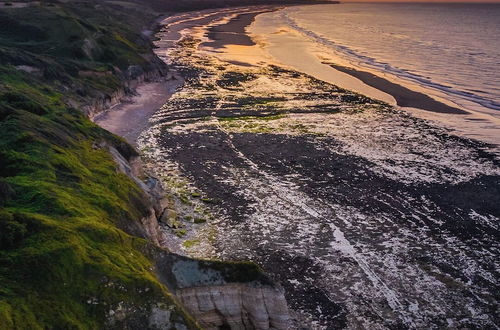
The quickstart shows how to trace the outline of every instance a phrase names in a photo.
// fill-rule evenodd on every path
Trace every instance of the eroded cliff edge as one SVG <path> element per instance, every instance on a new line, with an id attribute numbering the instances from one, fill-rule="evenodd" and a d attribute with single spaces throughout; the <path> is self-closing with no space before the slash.
<path id="1" fill-rule="evenodd" d="M 228 327 L 232 329 L 290 329 L 290 317 L 283 289 L 269 278 L 254 263 L 199 260 L 185 257 L 169 252 L 161 247 L 169 238 L 159 225 L 159 221 L 168 209 L 168 197 L 160 181 L 151 176 L 147 176 L 142 168 L 142 162 L 138 156 L 134 156 L 127 159 L 113 146 L 104 144 L 100 146 L 108 149 L 120 171 L 133 180 L 147 194 L 147 213 L 141 218 L 140 223 L 132 224 L 126 224 L 127 231 L 139 236 L 147 238 L 157 246 L 150 250 L 149 256 L 154 261 L 157 274 L 161 283 L 165 284 L 178 299 L 183 306 L 199 323 L 204 329 L 216 329 Z"/>

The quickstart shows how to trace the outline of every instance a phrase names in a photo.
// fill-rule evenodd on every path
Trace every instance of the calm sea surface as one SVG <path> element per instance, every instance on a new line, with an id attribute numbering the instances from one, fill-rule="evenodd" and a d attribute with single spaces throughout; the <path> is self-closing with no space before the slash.
<path id="1" fill-rule="evenodd" d="M 315 42 L 320 43 L 348 58 L 353 63 L 390 73 L 399 78 L 416 82 L 424 88 L 438 90 L 459 105 L 469 108 L 500 110 L 500 4 L 358 4 L 304 6 L 288 8 L 280 12 L 280 24 L 284 24 L 303 34 Z"/>

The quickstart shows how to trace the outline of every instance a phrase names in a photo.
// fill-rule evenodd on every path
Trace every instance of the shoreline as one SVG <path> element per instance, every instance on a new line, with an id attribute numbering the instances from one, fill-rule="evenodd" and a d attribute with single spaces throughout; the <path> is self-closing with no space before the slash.
<path id="1" fill-rule="evenodd" d="M 381 91 L 387 93 L 395 98 L 397 105 L 401 107 L 409 107 L 438 113 L 459 114 L 469 114 L 469 112 L 458 108 L 450 106 L 434 99 L 428 95 L 420 92 L 417 92 L 401 85 L 388 80 L 372 73 L 336 64 L 324 62 L 324 64 L 328 65 L 339 71 L 346 73 L 360 80 L 364 83 Z"/>
<path id="2" fill-rule="evenodd" d="M 469 112 L 459 108 L 451 106 L 436 100 L 426 94 L 412 90 L 400 84 L 395 83 L 372 73 L 333 63 L 323 62 L 322 64 L 327 65 L 338 71 L 349 75 L 359 80 L 364 84 L 390 95 L 395 99 L 398 106 L 415 108 L 436 113 L 461 114 L 469 114 Z M 268 11 L 246 14 L 239 14 L 234 18 L 230 19 L 227 23 L 210 27 L 207 30 L 206 35 L 209 40 L 200 45 L 205 46 L 218 50 L 230 45 L 243 46 L 254 46 L 258 44 L 252 39 L 252 36 L 244 30 L 255 21 L 255 17 Z"/>
<path id="3" fill-rule="evenodd" d="M 438 113 L 463 114 L 468 114 L 469 112 L 443 103 L 432 98 L 428 95 L 423 93 L 414 91 L 408 88 L 371 73 L 332 63 L 322 62 L 327 65 L 338 71 L 345 73 L 359 80 L 363 83 L 380 91 L 391 95 L 396 101 L 398 106 L 405 107 L 410 107 Z M 209 40 L 200 45 L 205 46 L 215 49 L 221 49 L 229 45 L 244 46 L 253 46 L 257 45 L 250 34 L 245 31 L 246 27 L 250 26 L 254 21 L 256 16 L 269 11 L 262 11 L 262 12 L 238 14 L 236 17 L 232 18 L 226 23 L 219 25 L 212 26 L 207 29 L 206 35 Z M 280 9 L 277 8 L 272 11 Z"/>
<path id="4" fill-rule="evenodd" d="M 225 38 L 233 31 L 240 35 L 240 30 L 232 31 L 226 26 L 217 29 L 227 31 L 218 35 L 221 40 L 211 41 L 218 47 L 207 48 L 208 52 L 214 53 L 225 62 L 242 66 L 258 66 L 264 63 L 280 65 L 308 74 L 327 83 L 331 83 L 340 87 L 392 105 L 396 105 L 409 114 L 422 119 L 428 120 L 461 136 L 483 142 L 490 146 L 489 150 L 500 153 L 500 138 L 496 132 L 500 127 L 500 121 L 495 115 L 457 106 L 452 102 L 434 95 L 411 85 L 407 85 L 402 82 L 393 82 L 379 73 L 352 67 L 344 62 L 321 58 L 315 54 L 300 50 L 294 51 L 295 47 L 307 46 L 300 38 L 296 38 L 282 29 L 268 35 L 265 29 L 269 29 L 268 23 L 261 23 L 256 14 L 252 20 L 257 23 L 248 22 L 245 32 L 253 41 L 253 45 L 234 45 L 231 38 Z M 276 49 L 281 43 L 284 48 L 280 50 Z M 205 45 L 210 42 L 205 41 Z"/>

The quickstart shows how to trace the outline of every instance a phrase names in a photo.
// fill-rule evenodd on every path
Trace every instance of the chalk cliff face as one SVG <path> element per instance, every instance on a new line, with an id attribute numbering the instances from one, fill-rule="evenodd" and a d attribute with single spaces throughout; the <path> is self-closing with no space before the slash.
<path id="1" fill-rule="evenodd" d="M 244 284 L 230 284 L 215 286 L 193 287 L 178 290 L 176 294 L 182 304 L 199 323 L 204 329 L 217 329 L 230 327 L 232 329 L 290 329 L 290 318 L 288 309 L 282 289 L 264 285 L 262 286 L 256 286 L 252 283 L 246 283 Z"/>
<path id="2" fill-rule="evenodd" d="M 115 147 L 104 144 L 99 147 L 106 148 L 112 156 L 118 167 L 118 170 L 132 179 L 144 191 L 146 199 L 143 201 L 145 210 L 144 215 L 140 220 L 141 228 L 128 228 L 129 231 L 133 232 L 137 235 L 148 239 L 158 246 L 161 246 L 164 236 L 159 226 L 158 221 L 166 206 L 165 202 L 163 197 L 165 193 L 161 185 L 158 180 L 154 178 L 150 178 L 145 182 L 141 180 L 143 174 L 141 161 L 139 157 L 133 156 L 127 160 Z"/>
<path id="3" fill-rule="evenodd" d="M 124 86 L 109 94 L 96 92 L 97 94 L 83 104 L 77 106 L 91 119 L 103 112 L 115 106 L 121 102 L 130 98 L 130 96 L 134 94 L 137 87 L 144 82 L 153 81 L 159 81 L 165 77 L 168 71 L 164 63 L 160 62 L 157 58 L 156 60 L 151 59 L 151 67 L 147 71 L 139 66 L 130 66 L 126 71 L 122 72 L 120 76 Z M 92 72 L 90 76 L 98 74 L 99 73 Z M 87 74 L 80 73 L 82 76 Z"/>

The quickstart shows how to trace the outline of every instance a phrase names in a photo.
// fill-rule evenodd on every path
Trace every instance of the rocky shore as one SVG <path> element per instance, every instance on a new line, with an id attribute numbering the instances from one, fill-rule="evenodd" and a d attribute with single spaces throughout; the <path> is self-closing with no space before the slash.
<path id="1" fill-rule="evenodd" d="M 176 225 L 162 227 L 171 237 L 171 249 L 187 255 L 255 261 L 285 289 L 285 296 L 291 308 L 293 326 L 320 329 L 353 328 L 393 328 L 494 327 L 497 321 L 492 311 L 498 306 L 496 260 L 499 210 L 495 203 L 499 195 L 500 168 L 497 155 L 488 152 L 490 145 L 455 136 L 451 132 L 390 106 L 261 59 L 261 64 L 242 63 L 240 57 L 210 49 L 204 30 L 195 27 L 169 50 L 168 63 L 186 82 L 152 118 L 152 126 L 140 136 L 138 144 L 149 165 L 166 184 L 178 210 Z M 159 33 L 158 45 L 163 45 L 169 29 Z M 189 296 L 197 296 L 197 290 L 190 290 Z"/>
<path id="2" fill-rule="evenodd" d="M 165 219 L 166 215 L 173 210 L 169 208 L 169 196 L 158 179 L 151 177 L 143 181 L 145 175 L 140 157 L 133 157 L 128 160 L 113 146 L 100 144 L 100 148 L 108 149 L 120 171 L 134 181 L 144 192 L 148 199 L 146 204 L 147 212 L 138 222 L 125 225 L 125 230 L 133 235 L 145 238 L 159 248 L 150 254 L 155 263 L 160 280 L 173 292 L 183 306 L 204 329 L 219 329 L 224 326 L 233 329 L 280 329 L 285 330 L 290 328 L 290 316 L 283 289 L 266 276 L 253 263 L 222 262 L 184 258 L 162 248 L 166 248 L 171 237 L 165 229 L 160 227 L 160 221 L 172 227 Z M 170 318 L 165 315 L 153 318 L 159 328 L 170 328 Z"/>

